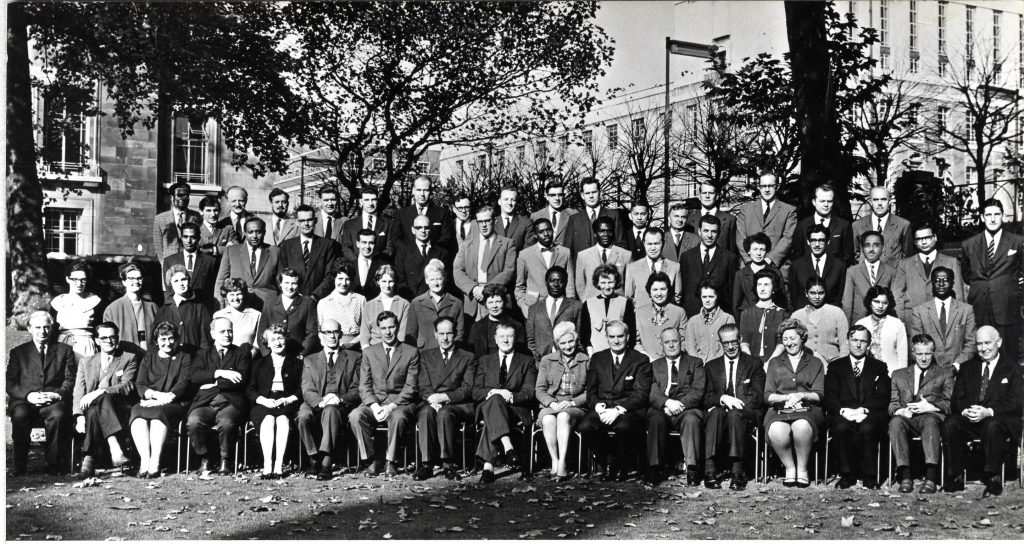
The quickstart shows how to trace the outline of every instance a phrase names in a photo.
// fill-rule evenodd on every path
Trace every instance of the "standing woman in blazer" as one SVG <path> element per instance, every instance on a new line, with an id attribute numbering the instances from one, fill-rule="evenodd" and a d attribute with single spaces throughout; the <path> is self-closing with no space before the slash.
<path id="1" fill-rule="evenodd" d="M 589 364 L 589 357 L 581 348 L 574 325 L 569 322 L 561 322 L 554 327 L 552 336 L 559 352 L 545 355 L 540 361 L 535 389 L 537 398 L 542 407 L 537 417 L 537 424 L 542 430 L 552 463 L 550 473 L 555 480 L 562 483 L 569 478 L 566 468 L 566 458 L 571 432 L 586 410 L 586 375 Z"/>
<path id="2" fill-rule="evenodd" d="M 581 313 L 580 344 L 591 354 L 610 348 L 605 333 L 605 324 L 618 320 L 626 324 L 630 330 L 635 330 L 635 312 L 632 300 L 620 294 L 623 281 L 620 271 L 615 265 L 605 264 L 597 267 L 594 271 L 592 281 L 599 292 L 597 296 L 586 299 Z M 631 339 L 628 347 L 632 347 L 634 341 Z"/>
<path id="3" fill-rule="evenodd" d="M 112 322 L 118 326 L 122 345 L 128 343 L 133 344 L 145 351 L 148 346 L 147 337 L 155 322 L 155 316 L 158 308 L 156 304 L 143 295 L 144 274 L 139 266 L 133 262 L 120 266 L 119 274 L 126 293 L 108 305 L 103 314 L 103 321 Z"/>
<path id="4" fill-rule="evenodd" d="M 296 416 L 300 407 L 302 360 L 286 353 L 288 331 L 281 323 L 274 323 L 263 332 L 263 338 L 271 352 L 255 361 L 251 369 L 246 391 L 251 404 L 250 421 L 259 428 L 259 438 L 263 455 L 264 466 L 260 476 L 260 480 L 283 478 L 283 461 L 292 419 Z M 273 456 L 276 447 L 277 455 Z"/>
<path id="5" fill-rule="evenodd" d="M 129 425 L 135 446 L 140 456 L 139 478 L 156 478 L 160 476 L 159 464 L 164 442 L 169 428 L 175 428 L 185 415 L 191 396 L 189 383 L 190 369 L 190 356 L 178 349 L 179 331 L 174 324 L 164 321 L 158 323 L 153 330 L 155 349 L 147 352 L 139 366 L 135 386 L 141 401 L 132 408 Z"/>
<path id="6" fill-rule="evenodd" d="M 779 277 L 775 274 L 767 270 L 761 270 L 755 274 L 754 279 L 757 302 L 740 313 L 739 325 L 741 334 L 741 348 L 743 352 L 766 361 L 782 353 L 783 349 L 779 342 L 777 332 L 781 323 L 789 317 L 789 313 L 775 303 L 774 298 L 775 292 L 780 288 Z"/>
<path id="7" fill-rule="evenodd" d="M 782 484 L 787 487 L 809 487 L 807 464 L 819 428 L 824 424 L 824 415 L 820 407 L 824 391 L 824 364 L 805 347 L 808 332 L 802 323 L 794 319 L 787 319 L 780 324 L 778 333 L 785 352 L 769 360 L 766 373 L 765 400 L 770 407 L 765 417 L 765 426 L 768 440 L 785 466 L 785 478 Z"/>

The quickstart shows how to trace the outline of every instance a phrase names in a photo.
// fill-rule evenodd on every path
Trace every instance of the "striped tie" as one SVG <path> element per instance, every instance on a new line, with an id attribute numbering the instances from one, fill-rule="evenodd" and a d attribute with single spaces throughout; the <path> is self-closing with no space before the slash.
<path id="1" fill-rule="evenodd" d="M 987 265 L 991 266 L 994 261 L 996 256 L 996 252 L 995 239 L 991 238 L 987 247 L 986 261 Z"/>
<path id="2" fill-rule="evenodd" d="M 303 242 L 302 259 L 303 257 L 304 268 L 307 269 L 309 268 L 309 253 L 310 255 L 309 246 L 310 243 L 308 239 Z"/>

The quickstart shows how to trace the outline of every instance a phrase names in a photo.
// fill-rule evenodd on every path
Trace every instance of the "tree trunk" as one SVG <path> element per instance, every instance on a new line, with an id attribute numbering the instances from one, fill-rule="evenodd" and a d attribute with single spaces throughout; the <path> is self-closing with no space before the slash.
<path id="1" fill-rule="evenodd" d="M 27 25 L 23 4 L 11 2 L 8 6 L 7 120 L 7 155 L 8 269 L 9 273 L 8 318 L 23 328 L 31 311 L 48 309 L 49 304 L 49 285 L 46 268 L 42 219 L 43 192 L 38 179 L 35 163 L 33 121 L 28 50 Z"/>

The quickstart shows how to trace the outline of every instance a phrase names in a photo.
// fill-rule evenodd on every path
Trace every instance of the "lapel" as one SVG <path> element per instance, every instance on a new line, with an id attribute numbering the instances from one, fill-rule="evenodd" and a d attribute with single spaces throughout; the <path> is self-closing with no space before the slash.
<path id="1" fill-rule="evenodd" d="M 320 236 L 315 236 L 310 243 L 310 249 L 309 262 L 312 263 L 319 262 L 321 255 L 325 249 L 328 242 L 326 239 Z M 301 236 L 296 238 L 300 240 L 297 245 L 298 253 L 297 257 L 299 262 L 304 268 L 305 266 L 302 260 L 302 249 Z"/>
<path id="2" fill-rule="evenodd" d="M 497 251 L 497 246 L 498 242 L 495 236 L 493 234 L 490 240 L 490 251 L 484 254 L 483 259 L 484 269 L 488 270 L 493 259 Z M 481 249 L 486 249 L 482 247 Z"/>
<path id="3" fill-rule="evenodd" d="M 1001 355 L 995 370 L 991 375 L 984 399 L 981 399 L 983 405 L 990 405 L 994 399 L 992 397 L 997 385 L 1013 371 L 1017 371 L 1017 365 L 1008 364 L 1008 359 L 1005 355 Z M 978 387 L 980 388 L 980 373 L 979 371 Z M 998 255 L 998 247 L 997 252 Z"/>
<path id="4" fill-rule="evenodd" d="M 865 365 L 860 382 L 860 392 L 858 399 L 861 402 L 865 402 L 874 386 L 875 380 L 878 375 L 877 371 L 868 372 L 869 364 L 867 358 L 865 361 Z"/>
<path id="5" fill-rule="evenodd" d="M 928 320 L 934 329 L 944 336 L 946 331 L 940 329 L 938 316 L 938 312 L 935 306 L 935 300 L 933 296 L 927 300 L 929 305 L 926 314 Z M 947 316 L 947 326 L 949 322 L 949 316 Z"/>
<path id="6" fill-rule="evenodd" d="M 630 366 L 631 358 L 631 354 L 628 350 L 623 356 L 617 373 L 614 364 L 614 355 L 612 355 L 611 362 L 613 380 L 613 384 L 618 385 L 620 381 L 624 381 L 625 376 L 629 373 L 626 368 Z"/>
<path id="7" fill-rule="evenodd" d="M 776 198 L 769 209 L 767 217 L 764 216 L 763 209 L 764 204 L 762 199 L 756 200 L 758 215 L 762 228 L 771 222 L 776 214 L 780 202 Z"/>
<path id="8" fill-rule="evenodd" d="M 40 363 L 44 376 L 47 374 L 54 358 L 54 351 L 57 347 L 57 343 L 46 343 L 45 358 Z M 38 351 L 36 351 L 34 359 L 38 360 L 39 356 Z M 33 343 L 33 350 L 35 347 Z"/>
<path id="9" fill-rule="evenodd" d="M 911 269 L 917 277 L 919 282 L 926 286 L 930 285 L 930 278 L 926 277 L 923 263 L 919 255 L 916 254 L 911 257 Z M 931 263 L 933 269 L 938 266 L 944 266 L 944 263 L 939 263 L 939 255 L 937 255 L 935 261 Z"/>
<path id="10" fill-rule="evenodd" d="M 856 378 L 853 369 L 853 365 L 852 356 L 846 358 L 845 362 L 840 366 L 839 371 L 848 375 L 844 381 L 850 395 L 855 399 L 859 399 L 859 393 L 857 389 Z M 797 370 L 805 364 L 802 358 Z M 867 358 L 865 357 L 864 363 L 866 368 Z M 864 374 L 862 370 L 862 383 Z"/>
<path id="11" fill-rule="evenodd" d="M 256 273 L 253 279 L 255 279 L 261 275 L 267 262 L 269 258 L 269 246 L 265 243 L 260 246 L 260 254 L 257 262 L 257 266 Z"/>
<path id="12" fill-rule="evenodd" d="M 385 377 L 389 378 L 396 367 L 401 353 L 401 344 L 399 344 L 392 350 L 391 361 L 387 363 L 387 353 L 385 349 L 385 345 L 382 343 L 378 346 L 381 346 L 380 351 L 386 362 L 386 370 Z"/>
<path id="13" fill-rule="evenodd" d="M 100 374 L 98 383 L 108 380 L 116 371 L 122 367 L 122 358 L 125 353 L 115 354 L 112 358 L 111 362 L 105 374 L 102 371 L 102 352 L 98 352 L 100 356 L 98 360 L 99 365 L 97 369 L 99 374 Z M 108 383 L 114 383 L 112 380 Z"/>

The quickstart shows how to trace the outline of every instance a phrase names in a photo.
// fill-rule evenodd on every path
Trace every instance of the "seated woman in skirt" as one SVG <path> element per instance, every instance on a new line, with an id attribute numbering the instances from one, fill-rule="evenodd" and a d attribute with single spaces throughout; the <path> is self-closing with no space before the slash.
<path id="1" fill-rule="evenodd" d="M 260 478 L 265 480 L 283 477 L 283 462 L 291 421 L 296 415 L 300 406 L 302 360 L 287 353 L 287 330 L 280 322 L 269 326 L 263 333 L 263 338 L 271 352 L 254 362 L 250 372 L 247 388 L 247 394 L 252 406 L 249 419 L 258 427 L 264 465 Z"/>
<path id="2" fill-rule="evenodd" d="M 552 336 L 558 352 L 546 355 L 540 360 L 535 389 L 537 399 L 542 407 L 537 418 L 537 424 L 542 430 L 552 463 L 550 476 L 560 482 L 567 480 L 566 459 L 571 432 L 586 409 L 586 375 L 589 364 L 589 357 L 580 345 L 574 324 L 562 321 L 554 327 Z"/>

